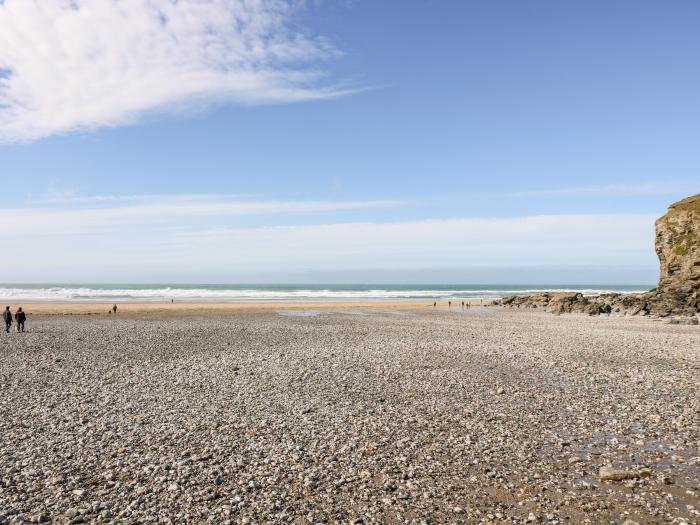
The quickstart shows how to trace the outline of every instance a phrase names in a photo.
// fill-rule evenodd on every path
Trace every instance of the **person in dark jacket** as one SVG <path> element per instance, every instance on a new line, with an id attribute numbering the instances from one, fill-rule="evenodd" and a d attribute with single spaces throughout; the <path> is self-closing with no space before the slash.
<path id="1" fill-rule="evenodd" d="M 25 330 L 26 313 L 23 311 L 21 307 L 20 306 L 15 314 L 15 320 L 17 324 L 17 332 L 24 332 Z"/>
<path id="2" fill-rule="evenodd" d="M 6 309 L 3 314 L 3 318 L 5 322 L 6 328 L 6 332 L 9 332 L 12 322 L 12 314 L 10 310 L 10 306 L 6 306 Z"/>

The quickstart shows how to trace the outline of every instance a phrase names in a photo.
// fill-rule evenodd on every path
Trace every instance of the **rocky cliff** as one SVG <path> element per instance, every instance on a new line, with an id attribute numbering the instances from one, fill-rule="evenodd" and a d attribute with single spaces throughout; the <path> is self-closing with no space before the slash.
<path id="1" fill-rule="evenodd" d="M 585 297 L 579 293 L 546 293 L 529 296 L 510 296 L 494 302 L 496 304 L 512 307 L 525 307 L 542 308 L 553 313 L 580 312 L 594 314 L 649 315 L 663 317 L 673 316 L 673 322 L 689 322 L 697 325 L 698 320 L 697 315 L 700 310 L 700 193 L 671 205 L 667 213 L 656 221 L 655 247 L 660 263 L 660 278 L 656 288 L 648 292 L 640 294 L 607 294 L 591 297 Z"/>
<path id="2" fill-rule="evenodd" d="M 660 261 L 660 277 L 657 290 L 679 290 L 685 293 L 697 292 L 700 285 L 700 193 L 671 205 L 668 212 L 656 221 L 656 239 L 655 244 L 656 252 Z"/>

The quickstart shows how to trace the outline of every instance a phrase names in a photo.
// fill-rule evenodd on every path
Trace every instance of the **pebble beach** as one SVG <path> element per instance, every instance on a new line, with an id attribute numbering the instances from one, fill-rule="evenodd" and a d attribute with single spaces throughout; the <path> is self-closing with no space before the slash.
<path id="1" fill-rule="evenodd" d="M 448 311 L 430 308 L 317 310 L 308 309 L 271 309 L 221 314 L 30 315 L 26 333 L 0 333 L 0 523 L 295 523 L 403 523 L 700 524 L 700 331 L 697 326 L 671 325 L 649 319 L 550 314 L 490 307 Z"/>

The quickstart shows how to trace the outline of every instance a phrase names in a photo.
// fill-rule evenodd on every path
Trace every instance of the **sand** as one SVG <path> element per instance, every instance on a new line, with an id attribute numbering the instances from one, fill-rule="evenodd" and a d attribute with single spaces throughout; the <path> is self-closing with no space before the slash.
<path id="1" fill-rule="evenodd" d="M 647 319 L 556 316 L 538 312 L 475 308 L 465 311 L 355 306 L 326 314 L 326 307 L 296 309 L 286 305 L 201 315 L 130 311 L 127 315 L 31 315 L 24 334 L 0 333 L 0 523 L 42 522 L 191 523 L 698 523 L 700 484 L 700 330 L 695 326 L 667 325 Z"/>
<path id="2" fill-rule="evenodd" d="M 156 315 L 160 316 L 173 315 L 223 315 L 253 312 L 287 310 L 305 310 L 309 309 L 331 311 L 339 311 L 351 309 L 394 310 L 433 309 L 433 301 L 427 300 L 418 301 L 412 300 L 367 300 L 365 301 L 308 301 L 222 302 L 180 301 L 174 303 L 166 302 L 138 302 L 134 301 L 118 303 L 118 315 Z M 110 311 L 114 303 L 92 302 L 39 302 L 18 304 L 8 303 L 13 313 L 19 305 L 29 314 L 40 315 L 111 315 Z M 464 302 L 476 306 L 488 304 L 489 300 L 468 300 Z M 448 301 L 437 301 L 437 308 L 441 310 L 448 309 Z M 461 309 L 461 299 L 453 301 L 452 309 Z"/>

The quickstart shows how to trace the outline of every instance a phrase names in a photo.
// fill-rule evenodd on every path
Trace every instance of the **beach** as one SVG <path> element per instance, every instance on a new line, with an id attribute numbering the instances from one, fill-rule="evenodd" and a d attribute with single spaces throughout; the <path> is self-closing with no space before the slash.
<path id="1" fill-rule="evenodd" d="M 646 318 L 551 315 L 531 309 L 432 307 L 432 301 L 370 302 L 348 303 L 123 303 L 116 314 L 106 314 L 111 303 L 47 303 L 23 305 L 30 314 L 26 333 L 0 333 L 0 523 L 44 522 L 59 523 L 574 523 L 610 524 L 700 523 L 700 333 L 697 326 L 672 325 Z"/>
<path id="2" fill-rule="evenodd" d="M 36 302 L 22 305 L 24 310 L 30 315 L 112 315 L 111 309 L 115 303 L 118 307 L 117 315 L 148 316 L 177 316 L 226 315 L 259 312 L 273 312 L 285 310 L 296 311 L 314 310 L 319 311 L 340 311 L 356 309 L 383 310 L 411 310 L 433 308 L 434 300 L 385 300 L 343 301 L 307 301 L 303 302 L 285 301 L 229 301 L 225 302 L 211 301 L 179 301 L 174 303 L 157 301 L 140 302 L 136 301 L 122 302 Z M 487 303 L 491 301 L 475 299 L 477 300 L 464 300 L 476 306 Z M 440 309 L 448 308 L 448 301 L 437 301 Z M 452 309 L 461 308 L 461 301 L 452 303 Z"/>

